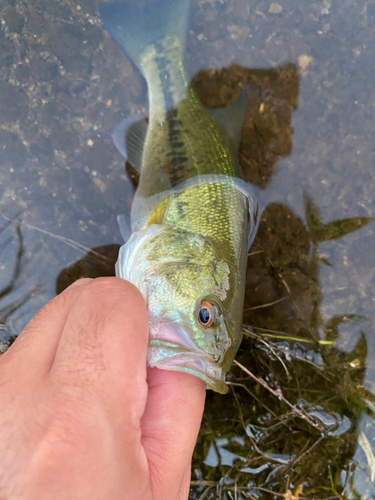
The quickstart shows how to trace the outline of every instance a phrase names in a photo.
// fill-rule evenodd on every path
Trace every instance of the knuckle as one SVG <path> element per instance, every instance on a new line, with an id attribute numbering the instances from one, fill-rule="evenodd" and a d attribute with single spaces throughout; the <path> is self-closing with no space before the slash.
<path id="1" fill-rule="evenodd" d="M 78 324 L 72 327 L 71 334 L 65 340 L 63 347 L 63 355 L 59 363 L 55 362 L 55 366 L 59 368 L 62 374 L 69 375 L 67 376 L 74 386 L 76 380 L 80 384 L 87 380 L 88 382 L 100 376 L 102 372 L 106 371 L 106 361 L 102 351 L 101 329 L 99 324 L 91 320 L 83 324 Z"/>
<path id="2" fill-rule="evenodd" d="M 87 286 L 87 284 L 93 281 L 93 279 L 91 278 L 80 278 L 75 281 L 66 289 L 60 294 L 60 296 L 65 295 L 63 294 L 68 293 L 74 289 Z"/>
<path id="3" fill-rule="evenodd" d="M 131 299 L 136 305 L 144 303 L 143 297 L 137 288 L 129 282 L 119 278 L 112 277 L 108 278 L 98 278 L 94 280 L 89 284 L 87 286 L 84 292 L 86 300 L 88 297 L 93 303 L 104 306 L 110 309 L 112 305 L 126 300 L 127 302 Z"/>
<path id="4" fill-rule="evenodd" d="M 15 370 L 17 365 L 17 357 L 20 352 L 28 348 L 29 344 L 29 340 L 30 340 L 28 335 L 26 335 L 27 331 L 25 329 L 16 339 L 13 343 L 7 350 L 7 351 L 2 354 L 0 358 L 0 380 L 2 381 L 1 373 L 7 370 L 9 365 L 10 370 Z M 32 330 L 31 326 L 28 330 Z"/>

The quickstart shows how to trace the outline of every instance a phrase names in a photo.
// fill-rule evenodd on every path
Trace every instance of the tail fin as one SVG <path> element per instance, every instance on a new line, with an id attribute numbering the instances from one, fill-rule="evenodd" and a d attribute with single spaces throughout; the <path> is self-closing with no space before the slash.
<path id="1" fill-rule="evenodd" d="M 146 47 L 164 39 L 169 35 L 176 36 L 184 41 L 186 36 L 190 0 L 162 0 L 142 1 L 118 0 L 114 3 L 109 2 L 100 4 L 99 10 L 103 26 L 140 69 L 140 57 Z"/>

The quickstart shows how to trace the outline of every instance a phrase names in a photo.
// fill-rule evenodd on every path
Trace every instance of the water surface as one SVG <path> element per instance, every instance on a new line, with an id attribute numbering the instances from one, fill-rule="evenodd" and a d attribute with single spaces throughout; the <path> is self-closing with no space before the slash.
<path id="1" fill-rule="evenodd" d="M 228 378 L 232 389 L 227 396 L 208 393 L 206 410 L 193 462 L 191 500 L 263 498 L 375 498 L 375 315 L 375 223 L 368 218 L 375 217 L 375 121 L 374 52 L 375 6 L 369 1 L 308 1 L 193 0 L 187 45 L 186 64 L 200 98 L 206 107 L 224 107 L 234 100 L 242 87 L 248 88 L 248 111 L 240 148 L 240 160 L 246 179 L 258 187 L 263 212 L 260 227 L 249 258 L 244 318 L 247 332 L 237 362 Z M 49 0 L 0 0 L 1 23 L 0 42 L 0 349 L 4 351 L 29 320 L 50 298 L 81 276 L 113 275 L 118 245 L 122 243 L 115 216 L 130 209 L 133 186 L 111 141 L 110 132 L 123 117 L 147 111 L 146 83 L 101 27 L 95 1 Z"/>

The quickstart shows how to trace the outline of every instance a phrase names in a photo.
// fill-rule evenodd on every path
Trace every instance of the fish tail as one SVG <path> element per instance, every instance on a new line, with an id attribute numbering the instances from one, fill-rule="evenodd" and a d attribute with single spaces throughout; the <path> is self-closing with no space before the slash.
<path id="1" fill-rule="evenodd" d="M 187 29 L 190 0 L 154 0 L 145 2 L 126 0 L 115 2 L 102 3 L 99 7 L 100 16 L 104 27 L 133 61 L 146 77 L 145 68 L 144 53 L 151 47 L 161 45 L 170 39 L 178 39 L 184 47 Z"/>

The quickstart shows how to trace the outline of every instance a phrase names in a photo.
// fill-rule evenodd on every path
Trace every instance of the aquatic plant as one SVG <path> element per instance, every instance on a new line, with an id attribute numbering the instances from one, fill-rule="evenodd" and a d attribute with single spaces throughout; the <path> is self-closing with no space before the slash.
<path id="1" fill-rule="evenodd" d="M 321 295 L 318 276 L 320 265 L 330 265 L 318 254 L 319 243 L 342 237 L 368 224 L 373 219 L 362 217 L 338 220 L 324 225 L 320 212 L 307 193 L 304 193 L 306 226 L 287 207 L 275 204 L 267 208 L 263 214 L 257 239 L 249 258 L 247 299 L 245 310 L 244 340 L 230 375 L 231 404 L 214 394 L 208 394 L 205 415 L 194 458 L 191 500 L 266 498 L 304 499 L 309 498 L 357 498 L 353 478 L 357 467 L 353 457 L 357 445 L 358 427 L 364 413 L 373 417 L 375 398 L 363 385 L 367 347 L 366 339 L 363 334 L 352 351 L 346 354 L 335 347 L 339 324 L 355 319 L 347 316 L 332 319 L 324 324 L 319 313 Z M 268 282 L 268 290 L 272 300 L 263 304 L 252 305 L 261 297 L 255 291 Z"/>
<path id="2" fill-rule="evenodd" d="M 32 296 L 36 292 L 36 287 L 32 287 L 32 289 L 25 293 L 17 293 L 22 280 L 20 279 L 23 271 L 23 259 L 25 251 L 23 237 L 21 229 L 21 223 L 17 222 L 15 229 L 15 236 L 18 241 L 18 248 L 16 253 L 14 267 L 8 283 L 0 289 L 0 353 L 3 353 L 13 342 L 19 332 L 12 332 L 8 323 L 9 318 L 17 312 Z M 11 236 L 4 238 L 0 245 L 0 256 L 12 242 L 14 237 L 13 234 Z M 0 228 L 0 236 L 5 234 L 5 232 L 13 223 L 13 219 L 4 219 L 4 222 Z M 7 299 L 14 294 L 16 298 Z M 0 216 L 3 214 L 0 211 Z"/>

